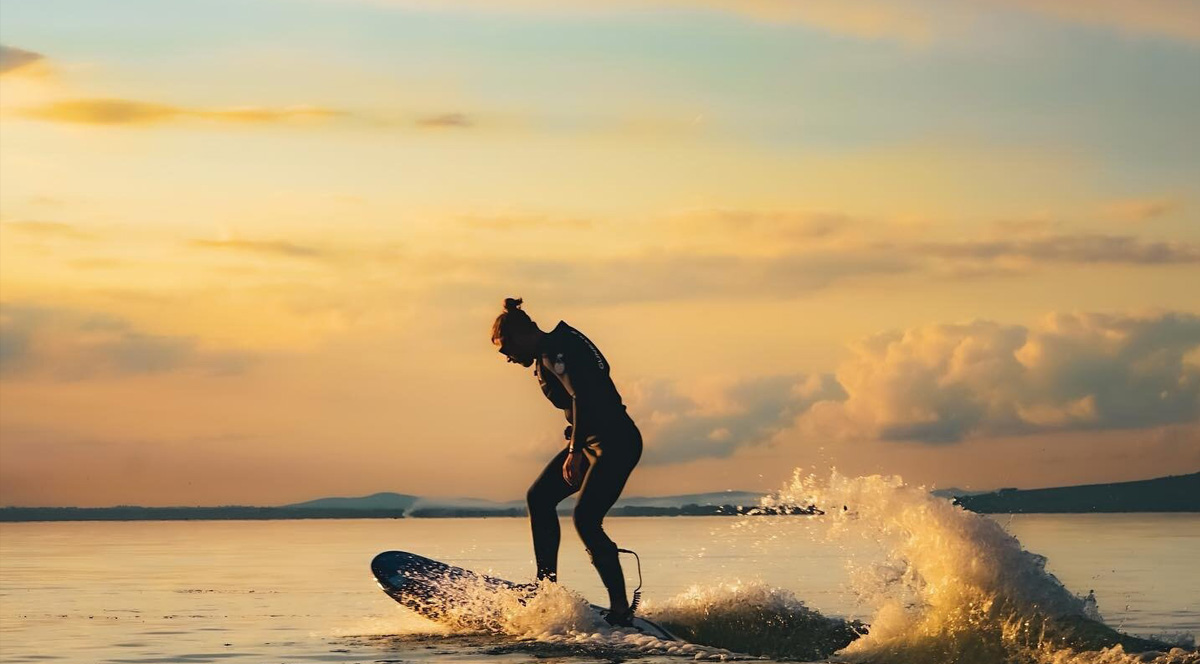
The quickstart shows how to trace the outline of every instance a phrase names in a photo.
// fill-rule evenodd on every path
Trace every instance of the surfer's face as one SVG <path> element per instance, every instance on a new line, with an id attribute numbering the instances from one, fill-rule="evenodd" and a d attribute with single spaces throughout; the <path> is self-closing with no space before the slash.
<path id="1" fill-rule="evenodd" d="M 525 367 L 531 367 L 535 359 L 537 336 L 533 334 L 522 334 L 518 333 L 498 338 L 494 340 L 499 352 L 506 357 L 508 362 L 520 364 Z"/>

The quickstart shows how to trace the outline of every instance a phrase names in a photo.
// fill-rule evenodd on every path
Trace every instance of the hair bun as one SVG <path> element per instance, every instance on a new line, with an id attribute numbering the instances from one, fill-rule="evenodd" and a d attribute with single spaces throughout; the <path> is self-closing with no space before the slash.
<path id="1" fill-rule="evenodd" d="M 512 312 L 520 309 L 523 302 L 523 298 L 506 298 L 504 302 L 504 308 L 506 312 Z"/>

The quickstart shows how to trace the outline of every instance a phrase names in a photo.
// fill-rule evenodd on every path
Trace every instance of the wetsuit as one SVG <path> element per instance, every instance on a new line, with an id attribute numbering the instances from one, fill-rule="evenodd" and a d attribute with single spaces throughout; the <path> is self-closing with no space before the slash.
<path id="1" fill-rule="evenodd" d="M 555 580 L 560 533 L 556 507 L 562 500 L 578 491 L 579 497 L 574 513 L 574 524 L 609 594 L 612 609 L 628 607 L 624 581 L 616 545 L 603 531 L 602 520 L 619 496 L 642 451 L 642 436 L 630 417 L 609 375 L 609 364 L 596 346 L 578 330 L 560 321 L 554 329 L 543 336 L 535 366 L 535 375 L 545 396 L 566 414 L 568 446 L 552 459 L 528 491 L 527 500 L 533 535 L 538 578 Z M 580 487 L 571 487 L 563 478 L 563 467 L 567 454 L 572 449 L 585 454 L 588 462 Z"/>

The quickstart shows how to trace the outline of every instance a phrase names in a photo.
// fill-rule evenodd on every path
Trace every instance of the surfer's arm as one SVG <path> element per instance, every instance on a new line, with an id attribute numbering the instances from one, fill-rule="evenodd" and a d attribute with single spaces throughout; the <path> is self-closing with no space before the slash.
<path id="1" fill-rule="evenodd" d="M 584 470 L 584 456 L 581 449 L 587 442 L 587 437 L 596 431 L 596 407 L 604 397 L 605 386 L 610 384 L 605 370 L 598 362 L 595 354 L 579 349 L 568 358 L 561 373 L 562 385 L 572 398 L 571 418 L 572 424 L 568 447 L 568 454 L 563 465 L 563 476 L 568 485 L 575 486 L 581 481 Z"/>
<path id="2" fill-rule="evenodd" d="M 597 405 L 603 399 L 607 376 L 592 354 L 584 352 L 576 352 L 567 365 L 563 377 L 563 384 L 571 398 L 571 416 L 572 430 L 568 447 L 571 451 L 578 451 L 586 441 L 586 437 L 596 430 L 595 414 Z"/>
<path id="3" fill-rule="evenodd" d="M 568 434 L 567 455 L 563 462 L 562 475 L 564 480 L 570 487 L 578 486 L 582 478 L 583 472 L 584 455 L 577 441 L 578 432 L 580 431 L 578 415 L 579 411 L 579 398 L 573 398 L 572 403 L 571 417 L 573 424 L 568 427 Z"/>
<path id="4" fill-rule="evenodd" d="M 539 358 L 535 374 L 543 394 L 558 408 L 563 410 L 565 419 L 568 423 L 573 424 L 573 401 L 571 396 L 557 377 L 552 376 L 548 378 L 544 374 L 545 368 Z"/>
<path id="5" fill-rule="evenodd" d="M 578 450 L 576 437 L 580 428 L 577 423 L 579 422 L 578 417 L 578 401 L 573 399 L 570 417 L 571 423 L 568 439 L 568 449 L 570 453 L 574 453 Z"/>

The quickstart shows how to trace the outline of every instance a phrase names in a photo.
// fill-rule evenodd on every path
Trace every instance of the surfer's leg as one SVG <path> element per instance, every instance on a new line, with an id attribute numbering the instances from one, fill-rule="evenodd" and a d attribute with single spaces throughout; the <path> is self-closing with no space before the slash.
<path id="1" fill-rule="evenodd" d="M 640 458 L 642 447 L 641 435 L 635 430 L 628 436 L 601 442 L 587 448 L 591 462 L 584 479 L 574 515 L 575 526 L 609 594 L 610 610 L 616 614 L 626 613 L 629 609 L 624 577 L 619 558 L 617 545 L 607 536 L 602 527 L 603 518 L 619 497 L 631 472 Z"/>
<path id="2" fill-rule="evenodd" d="M 527 503 L 533 537 L 534 549 L 537 568 L 537 578 L 556 582 L 557 560 L 560 538 L 560 528 L 556 508 L 559 503 L 577 490 L 564 482 L 562 469 L 567 452 L 565 449 L 552 459 L 527 492 Z"/>

